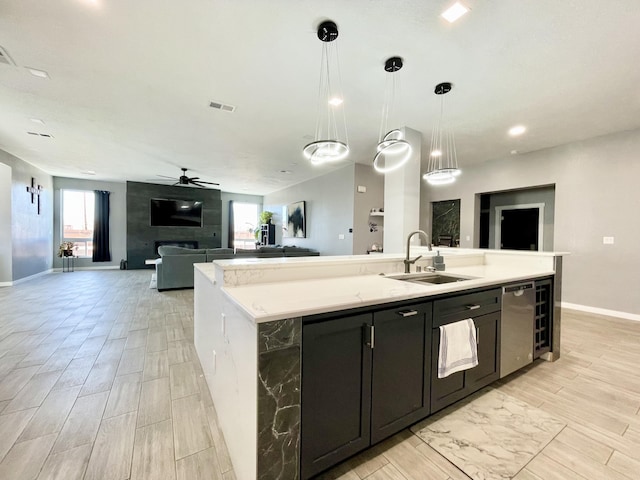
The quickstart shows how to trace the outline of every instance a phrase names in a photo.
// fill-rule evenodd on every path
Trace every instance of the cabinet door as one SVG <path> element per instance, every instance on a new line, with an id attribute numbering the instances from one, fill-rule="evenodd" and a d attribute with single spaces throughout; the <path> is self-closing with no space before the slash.
<path id="1" fill-rule="evenodd" d="M 439 328 L 432 329 L 431 370 L 431 402 L 430 407 L 431 413 L 434 413 L 466 396 L 464 372 L 456 372 L 444 378 L 438 378 L 438 361 L 440 341 L 440 332 Z"/>
<path id="2" fill-rule="evenodd" d="M 491 383 L 499 378 L 499 364 L 500 312 L 493 313 L 474 318 L 476 326 L 478 354 L 478 365 L 471 369 L 465 371 L 465 386 L 470 394 Z"/>
<path id="3" fill-rule="evenodd" d="M 301 433 L 301 478 L 306 479 L 369 446 L 370 438 L 371 348 L 365 344 L 365 336 L 372 323 L 372 314 L 364 314 L 303 325 L 302 352 Z"/>
<path id="4" fill-rule="evenodd" d="M 431 303 L 386 310 L 374 313 L 374 334 L 372 389 L 371 432 L 371 444 L 376 443 L 429 415 L 430 366 Z"/>

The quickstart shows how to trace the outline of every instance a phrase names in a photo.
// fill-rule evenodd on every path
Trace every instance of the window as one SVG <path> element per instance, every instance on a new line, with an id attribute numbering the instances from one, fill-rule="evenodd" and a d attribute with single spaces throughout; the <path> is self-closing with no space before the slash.
<path id="1" fill-rule="evenodd" d="M 75 255 L 82 257 L 92 257 L 93 253 L 94 204 L 95 202 L 95 195 L 93 191 L 62 190 L 62 241 L 69 241 L 75 243 Z"/>
<path id="2" fill-rule="evenodd" d="M 234 202 L 233 207 L 234 245 L 235 248 L 248 249 L 256 249 L 256 244 L 255 230 L 258 226 L 258 218 L 259 204 L 242 203 Z"/>

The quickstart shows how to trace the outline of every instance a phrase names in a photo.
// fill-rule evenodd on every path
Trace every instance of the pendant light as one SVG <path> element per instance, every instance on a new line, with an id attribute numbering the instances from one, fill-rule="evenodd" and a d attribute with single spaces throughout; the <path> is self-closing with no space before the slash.
<path id="1" fill-rule="evenodd" d="M 349 150 L 347 142 L 346 123 L 343 104 L 343 100 L 336 42 L 338 31 L 336 24 L 331 21 L 325 21 L 318 26 L 317 35 L 322 42 L 321 71 L 319 88 L 318 107 L 315 136 L 315 140 L 304 147 L 303 155 L 315 165 L 342 160 L 347 157 Z M 335 67 L 335 74 L 332 70 L 332 63 Z"/>
<path id="2" fill-rule="evenodd" d="M 403 60 L 399 57 L 390 57 L 385 63 L 384 70 L 390 74 L 387 78 L 385 93 L 385 97 L 379 134 L 379 142 L 373 164 L 375 170 L 381 173 L 391 172 L 403 166 L 410 158 L 412 151 L 411 145 L 405 140 L 403 132 L 399 129 L 393 129 L 387 132 L 387 125 L 390 116 L 394 121 L 393 112 L 397 90 L 397 81 L 398 76 L 396 73 L 403 67 Z"/>
<path id="3" fill-rule="evenodd" d="M 427 172 L 422 176 L 430 185 L 440 185 L 453 183 L 461 171 L 458 166 L 457 156 L 453 132 L 444 128 L 443 122 L 444 100 L 444 95 L 451 91 L 453 85 L 448 82 L 438 84 L 435 88 L 434 93 L 440 97 L 441 101 L 440 117 L 437 126 L 432 130 L 431 145 Z"/>

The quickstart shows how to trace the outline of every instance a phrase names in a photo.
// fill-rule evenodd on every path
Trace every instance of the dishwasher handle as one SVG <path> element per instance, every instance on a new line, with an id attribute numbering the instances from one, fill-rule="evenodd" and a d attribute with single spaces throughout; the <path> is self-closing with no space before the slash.
<path id="1" fill-rule="evenodd" d="M 524 284 L 512 285 L 503 287 L 503 294 L 512 293 L 519 297 L 525 290 L 534 289 L 534 282 L 522 283 Z"/>

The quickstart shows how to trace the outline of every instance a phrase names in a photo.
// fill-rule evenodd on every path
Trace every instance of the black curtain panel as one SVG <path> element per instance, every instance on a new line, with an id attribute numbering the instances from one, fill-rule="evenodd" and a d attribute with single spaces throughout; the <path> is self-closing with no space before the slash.
<path id="1" fill-rule="evenodd" d="M 111 261 L 111 257 L 109 247 L 109 198 L 110 192 L 95 190 L 95 197 L 94 225 L 93 240 L 93 253 L 92 260 L 95 262 L 107 262 Z"/>
<path id="2" fill-rule="evenodd" d="M 229 200 L 229 214 L 228 219 L 229 217 L 228 226 L 228 248 L 234 249 L 234 211 L 233 206 L 234 202 Z"/>

